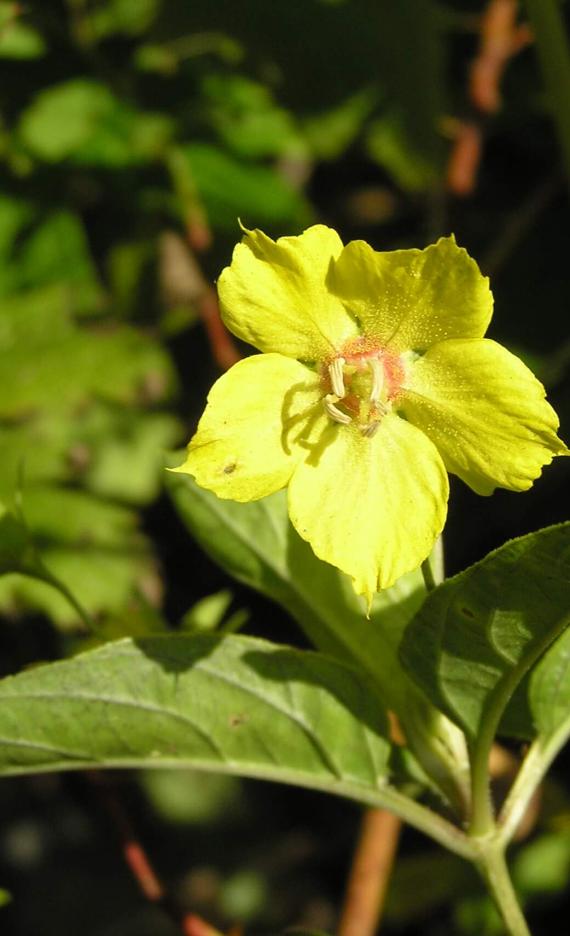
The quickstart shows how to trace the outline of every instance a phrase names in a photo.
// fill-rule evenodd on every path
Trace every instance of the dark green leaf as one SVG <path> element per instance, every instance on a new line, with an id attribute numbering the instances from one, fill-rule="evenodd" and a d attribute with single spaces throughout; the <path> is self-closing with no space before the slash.
<path id="1" fill-rule="evenodd" d="M 507 701 L 530 668 L 566 628 L 570 620 L 570 524 L 561 524 L 509 542 L 466 571 L 448 580 L 432 592 L 406 632 L 401 649 L 401 657 L 408 671 L 433 701 L 473 739 L 477 737 L 490 708 Z M 538 677 L 535 702 L 542 699 L 537 714 L 551 724 L 567 703 L 567 641 L 552 649 L 553 673 L 557 670 L 561 679 L 560 687 L 550 686 L 550 665 L 544 660 L 546 679 Z M 514 724 L 512 714 L 504 727 Z"/>

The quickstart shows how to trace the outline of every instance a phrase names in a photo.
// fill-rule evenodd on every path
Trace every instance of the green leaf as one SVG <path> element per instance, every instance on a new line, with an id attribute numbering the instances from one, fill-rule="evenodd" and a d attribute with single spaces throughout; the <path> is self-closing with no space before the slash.
<path id="1" fill-rule="evenodd" d="M 84 228 L 78 216 L 66 210 L 57 210 L 46 213 L 42 212 L 30 201 L 20 198 L 11 198 L 0 196 L 0 296 L 10 296 L 17 292 L 51 284 L 65 285 L 66 292 L 65 303 L 78 312 L 99 311 L 102 303 L 102 289 L 91 255 Z"/>
<path id="2" fill-rule="evenodd" d="M 78 613 L 69 604 L 69 593 L 92 615 L 103 609 L 117 613 L 140 592 L 157 593 L 157 573 L 148 542 L 136 529 L 137 517 L 131 510 L 96 498 L 83 491 L 52 486 L 26 488 L 23 499 L 23 509 L 27 524 L 40 555 L 34 553 L 37 569 L 15 568 L 9 571 L 26 573 L 34 578 L 9 575 L 0 580 L 0 607 L 11 610 L 30 607 L 43 611 L 59 624 L 66 625 L 77 622 Z M 50 586 L 62 583 L 66 590 L 65 595 Z"/>
<path id="3" fill-rule="evenodd" d="M 197 633 L 214 631 L 219 627 L 233 599 L 233 595 L 229 589 L 225 589 L 207 596 L 196 603 L 184 616 L 181 622 L 181 628 L 186 631 Z"/>
<path id="4" fill-rule="evenodd" d="M 296 620 L 316 647 L 342 660 L 349 660 L 370 675 L 378 688 L 384 705 L 398 713 L 410 745 L 430 775 L 435 776 L 453 800 L 456 780 L 449 780 L 448 771 L 454 774 L 465 766 L 462 744 L 455 731 L 441 718 L 402 670 L 398 660 L 398 646 L 405 627 L 421 605 L 426 594 L 420 570 L 403 577 L 391 588 L 376 596 L 368 620 L 363 604 L 355 595 L 349 579 L 332 566 L 317 559 L 307 543 L 298 536 L 288 519 L 286 495 L 282 492 L 245 505 L 221 499 L 201 488 L 188 476 L 173 474 L 168 476 L 167 486 L 181 517 L 202 547 L 231 575 L 283 605 Z"/>
<path id="5" fill-rule="evenodd" d="M 34 570 L 36 566 L 36 553 L 32 538 L 27 527 L 22 520 L 8 510 L 4 505 L 0 502 L 0 575 L 14 572 L 27 573 Z"/>
<path id="6" fill-rule="evenodd" d="M 251 221 L 252 226 L 287 224 L 299 227 L 307 226 L 310 221 L 311 211 L 305 199 L 274 170 L 265 166 L 241 162 L 213 146 L 200 143 L 185 144 L 181 149 L 188 160 L 198 192 L 204 203 L 208 217 L 214 226 L 235 231 L 238 217 Z"/>
<path id="7" fill-rule="evenodd" d="M 70 410 L 95 395 L 121 403 L 134 403 L 144 398 L 145 388 L 153 389 L 155 397 L 163 396 L 172 386 L 173 370 L 168 357 L 156 342 L 127 325 L 114 328 L 77 327 L 69 313 L 65 288 L 55 286 L 5 300 L 0 311 L 0 352 L 4 361 L 0 377 L 0 416 L 20 417 L 38 409 Z"/>
<path id="8" fill-rule="evenodd" d="M 91 27 L 98 38 L 104 38 L 112 34 L 121 33 L 134 36 L 145 32 L 150 26 L 159 12 L 162 0 L 108 0 L 103 4 L 99 4 L 99 8 L 93 11 L 89 18 Z"/>
<path id="9" fill-rule="evenodd" d="M 535 787 L 570 737 L 570 627 L 546 651 L 542 658 L 521 683 L 509 703 L 501 723 L 501 730 L 506 734 L 534 741 L 527 756 L 530 762 L 530 771 L 533 775 L 533 788 L 522 785 L 524 794 Z M 521 773 L 520 781 L 525 780 Z"/>
<path id="10" fill-rule="evenodd" d="M 71 157 L 82 164 L 118 168 L 160 158 L 171 135 L 171 123 L 169 118 L 160 114 L 139 112 L 117 99 L 105 85 L 92 80 L 80 78 L 51 87 L 41 92 L 21 117 L 19 131 L 23 144 L 37 157 L 48 162 L 56 162 Z"/>
<path id="11" fill-rule="evenodd" d="M 3 907 L 11 902 L 12 898 L 9 892 L 3 889 L 0 889 L 0 907 Z"/>
<path id="12" fill-rule="evenodd" d="M 0 685 L 0 774 L 11 775 L 94 766 L 104 767 L 177 766 L 265 778 L 333 791 L 356 799 L 379 798 L 386 779 L 390 751 L 386 721 L 374 693 L 359 673 L 317 654 L 277 648 L 263 641 L 240 637 L 224 638 L 178 636 L 119 641 L 63 662 L 39 667 L 4 680 Z"/>
<path id="13" fill-rule="evenodd" d="M 224 143 L 238 155 L 250 158 L 279 155 L 286 152 L 303 152 L 304 145 L 291 115 L 274 101 L 268 87 L 239 75 L 209 74 L 203 81 L 203 91 L 208 121 Z"/>
<path id="14" fill-rule="evenodd" d="M 0 7 L 0 59 L 28 60 L 40 57 L 45 53 L 46 49 L 44 41 L 40 34 L 34 29 L 18 20 L 18 9 L 15 3 L 6 4 L 2 3 Z"/>
<path id="15" fill-rule="evenodd" d="M 409 672 L 433 702 L 464 730 L 470 739 L 476 740 L 490 714 L 496 719 L 501 716 L 514 691 L 527 672 L 566 628 L 570 620 L 568 601 L 570 581 L 570 522 L 545 529 L 509 542 L 466 571 L 448 580 L 431 593 L 406 632 L 401 648 L 401 659 Z M 563 688 L 548 686 L 550 680 L 538 677 L 535 702 L 540 698 L 545 703 L 536 710 L 551 724 L 559 708 L 564 709 L 567 677 L 567 641 L 561 649 L 553 648 L 554 670 L 559 667 Z M 546 708 L 556 700 L 555 713 L 546 715 Z M 513 722 L 512 714 L 503 727 L 508 731 Z"/>

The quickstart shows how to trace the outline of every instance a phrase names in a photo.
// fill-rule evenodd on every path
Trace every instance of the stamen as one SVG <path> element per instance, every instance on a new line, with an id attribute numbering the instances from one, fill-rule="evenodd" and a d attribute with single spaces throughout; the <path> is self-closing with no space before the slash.
<path id="1" fill-rule="evenodd" d="M 379 359 L 377 358 L 368 359 L 368 365 L 372 373 L 373 381 L 369 399 L 370 402 L 378 402 L 384 385 L 384 369 Z"/>
<path id="2" fill-rule="evenodd" d="M 327 394 L 324 399 L 324 408 L 331 419 L 340 424 L 347 425 L 352 422 L 352 418 L 340 410 L 336 405 L 340 398 L 334 394 Z"/>
<path id="3" fill-rule="evenodd" d="M 329 373 L 333 392 L 340 401 L 345 395 L 345 391 L 343 369 L 346 362 L 344 357 L 337 357 L 329 367 Z"/>

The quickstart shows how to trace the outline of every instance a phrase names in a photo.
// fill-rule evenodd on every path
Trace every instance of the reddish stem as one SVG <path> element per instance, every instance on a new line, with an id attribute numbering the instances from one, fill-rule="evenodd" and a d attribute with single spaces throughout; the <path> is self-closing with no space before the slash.
<path id="1" fill-rule="evenodd" d="M 345 900 L 338 931 L 338 936 L 374 936 L 379 926 L 390 876 L 397 848 L 402 821 L 392 814 L 380 809 L 370 809 L 365 812 L 349 878 Z"/>
<path id="2" fill-rule="evenodd" d="M 84 771 L 85 775 L 95 790 L 100 802 L 113 823 L 119 839 L 124 859 L 145 898 L 149 901 L 161 907 L 167 916 L 175 922 L 184 936 L 222 936 L 222 934 L 197 915 L 183 912 L 169 896 L 164 886 L 154 869 L 144 847 L 136 836 L 132 823 L 121 801 L 115 784 L 101 771 Z"/>

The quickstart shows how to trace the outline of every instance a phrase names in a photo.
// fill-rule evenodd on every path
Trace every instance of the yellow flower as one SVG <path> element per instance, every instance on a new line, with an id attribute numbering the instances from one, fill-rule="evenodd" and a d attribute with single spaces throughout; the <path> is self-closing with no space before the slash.
<path id="1" fill-rule="evenodd" d="M 206 409 L 180 469 L 220 497 L 243 501 L 256 500 L 288 485 L 289 517 L 300 535 L 310 543 L 316 555 L 352 576 L 356 592 L 368 598 L 417 566 L 427 557 L 446 520 L 449 470 L 480 494 L 490 494 L 496 486 L 519 491 L 528 489 L 554 455 L 568 453 L 557 435 L 558 421 L 538 381 L 520 360 L 484 335 L 492 314 L 492 297 L 487 279 L 453 237 L 441 239 L 429 248 L 378 253 L 361 240 L 344 246 L 335 231 L 317 224 L 298 236 L 272 240 L 258 230 L 247 233 L 218 281 L 223 319 L 233 333 L 265 353 L 240 361 L 212 387 Z"/>

